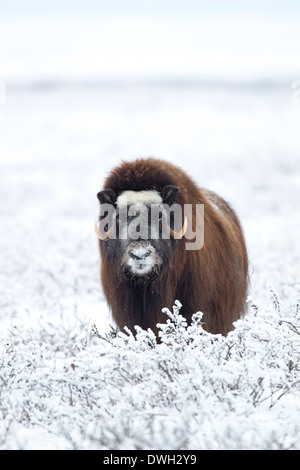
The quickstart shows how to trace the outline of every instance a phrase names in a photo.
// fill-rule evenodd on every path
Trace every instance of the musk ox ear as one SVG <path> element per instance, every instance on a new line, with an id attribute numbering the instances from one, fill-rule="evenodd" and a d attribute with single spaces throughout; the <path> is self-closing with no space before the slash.
<path id="1" fill-rule="evenodd" d="M 116 200 L 116 196 L 115 192 L 111 189 L 106 189 L 99 192 L 98 191 L 97 197 L 101 205 L 102 204 L 114 204 Z"/>
<path id="2" fill-rule="evenodd" d="M 179 195 L 180 193 L 180 189 L 177 187 L 173 185 L 166 185 L 163 189 L 161 195 L 164 203 L 171 205 L 178 202 Z"/>

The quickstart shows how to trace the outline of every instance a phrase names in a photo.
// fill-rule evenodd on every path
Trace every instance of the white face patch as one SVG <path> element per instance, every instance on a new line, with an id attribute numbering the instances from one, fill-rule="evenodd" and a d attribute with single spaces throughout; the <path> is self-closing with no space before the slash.
<path id="1" fill-rule="evenodd" d="M 162 198 L 158 192 L 154 190 L 150 190 L 134 191 L 129 190 L 125 191 L 119 195 L 116 202 L 118 207 L 122 205 L 143 204 L 147 205 L 156 204 L 160 204 L 163 202 Z"/>

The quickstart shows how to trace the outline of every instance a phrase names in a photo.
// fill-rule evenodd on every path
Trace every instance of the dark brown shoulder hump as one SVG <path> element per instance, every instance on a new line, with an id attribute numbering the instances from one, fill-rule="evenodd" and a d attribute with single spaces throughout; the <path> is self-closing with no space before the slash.
<path id="1" fill-rule="evenodd" d="M 105 181 L 104 189 L 113 189 L 117 195 L 124 191 L 129 190 L 137 191 L 144 190 L 155 190 L 159 192 L 167 185 L 174 185 L 179 187 L 181 191 L 183 200 L 186 201 L 186 197 L 189 192 L 189 200 L 193 186 L 196 192 L 200 191 L 190 177 L 180 168 L 168 162 L 154 158 L 139 158 L 131 162 L 123 162 L 111 172 Z"/>
<path id="2" fill-rule="evenodd" d="M 129 190 L 137 191 L 144 190 L 156 190 L 160 193 L 165 185 L 171 184 L 176 185 L 176 182 L 170 169 L 166 168 L 165 162 L 152 158 L 144 159 L 140 158 L 131 162 L 123 162 L 110 173 L 105 182 L 104 187 L 105 189 L 110 188 L 115 191 L 117 195 L 124 191 Z"/>

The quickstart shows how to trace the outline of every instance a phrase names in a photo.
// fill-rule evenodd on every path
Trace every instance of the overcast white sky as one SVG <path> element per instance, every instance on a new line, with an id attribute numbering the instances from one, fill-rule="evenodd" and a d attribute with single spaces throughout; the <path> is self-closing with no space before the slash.
<path id="1" fill-rule="evenodd" d="M 228 13 L 236 12 L 243 13 L 292 14 L 300 15 L 300 0 L 294 0 L 208 0 L 126 0 L 84 0 L 51 0 L 51 2 L 46 2 L 39 0 L 0 0 L 0 14 L 69 14 L 116 13 L 171 14 Z"/>
<path id="2" fill-rule="evenodd" d="M 43 79 L 98 79 L 109 80 L 163 78 L 181 79 L 192 78 L 248 80 L 294 80 L 299 78 L 300 0 L 127 0 L 52 0 L 48 2 L 37 0 L 0 0 L 0 79 L 7 82 Z"/>

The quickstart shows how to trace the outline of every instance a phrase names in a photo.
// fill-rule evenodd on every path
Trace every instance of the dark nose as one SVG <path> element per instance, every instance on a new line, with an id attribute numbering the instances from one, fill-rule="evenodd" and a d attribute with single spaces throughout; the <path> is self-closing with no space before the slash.
<path id="1" fill-rule="evenodd" d="M 150 254 L 151 253 L 147 250 L 139 249 L 134 249 L 130 251 L 130 257 L 136 260 L 142 260 L 149 256 Z"/>

